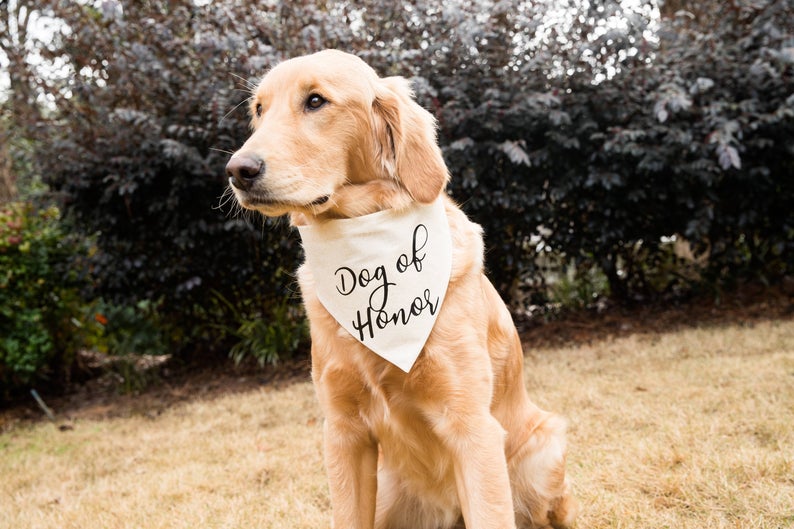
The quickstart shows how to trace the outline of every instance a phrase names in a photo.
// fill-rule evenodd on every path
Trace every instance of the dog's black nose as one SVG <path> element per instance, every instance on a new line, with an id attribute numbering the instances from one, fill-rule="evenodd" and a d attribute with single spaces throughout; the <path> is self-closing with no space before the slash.
<path id="1" fill-rule="evenodd" d="M 254 181 L 264 172 L 264 162 L 260 159 L 243 155 L 231 157 L 226 166 L 226 173 L 229 178 L 230 184 L 239 189 L 244 190 L 249 190 Z"/>

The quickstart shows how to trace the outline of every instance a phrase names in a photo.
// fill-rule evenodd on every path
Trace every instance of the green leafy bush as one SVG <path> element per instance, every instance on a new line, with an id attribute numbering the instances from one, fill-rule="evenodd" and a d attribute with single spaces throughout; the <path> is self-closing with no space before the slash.
<path id="1" fill-rule="evenodd" d="M 274 365 L 281 360 L 288 359 L 298 352 L 306 349 L 308 338 L 308 329 L 303 312 L 289 297 L 283 297 L 280 301 L 267 303 L 255 297 L 253 302 L 248 302 L 239 307 L 233 304 L 219 293 L 215 292 L 218 312 L 226 311 L 231 314 L 234 325 L 216 324 L 212 326 L 218 330 L 218 339 L 231 338 L 232 345 L 228 356 L 238 365 L 249 360 L 254 360 L 261 368 L 267 364 Z M 231 318 L 219 318 L 220 322 Z"/>
<path id="2" fill-rule="evenodd" d="M 101 330 L 96 335 L 95 345 L 98 350 L 113 356 L 160 356 L 169 354 L 169 338 L 166 328 L 160 320 L 156 303 L 149 300 L 140 300 L 134 305 L 117 305 L 100 300 L 91 306 L 94 316 L 94 321 L 101 325 Z"/>
<path id="3" fill-rule="evenodd" d="M 143 365 L 142 357 L 166 357 L 170 352 L 171 335 L 159 317 L 156 303 L 145 299 L 130 305 L 110 303 L 100 299 L 94 300 L 90 258 L 96 251 L 90 240 L 66 233 L 57 207 L 40 208 L 29 202 L 13 202 L 0 207 L 0 388 L 0 398 L 5 398 L 27 387 L 43 384 L 52 389 L 67 385 L 73 376 L 78 352 L 100 359 L 97 367 L 117 374 L 123 390 L 130 391 L 142 387 L 151 377 Z"/>
<path id="4" fill-rule="evenodd" d="M 135 305 L 118 305 L 99 299 L 91 304 L 88 308 L 87 324 L 94 328 L 89 346 L 93 360 L 104 372 L 112 374 L 119 390 L 124 393 L 128 393 L 140 390 L 159 378 L 159 366 L 167 362 L 171 357 L 172 337 L 167 326 L 161 321 L 158 309 L 158 303 L 147 300 L 138 301 Z"/>
<path id="5" fill-rule="evenodd" d="M 54 207 L 40 209 L 28 202 L 13 202 L 0 207 L 0 382 L 6 395 L 19 387 L 46 380 L 57 382 L 67 378 L 76 351 L 82 339 L 81 322 L 84 307 L 80 291 L 86 284 L 86 280 L 73 265 L 79 257 L 88 255 L 90 249 L 85 240 L 69 236 L 63 232 L 59 223 L 59 210 Z"/>

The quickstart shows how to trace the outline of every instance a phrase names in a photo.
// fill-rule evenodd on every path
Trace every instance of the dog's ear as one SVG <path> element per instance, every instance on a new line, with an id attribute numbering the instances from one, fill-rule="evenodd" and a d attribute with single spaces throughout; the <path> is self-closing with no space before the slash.
<path id="1" fill-rule="evenodd" d="M 423 203 L 431 203 L 442 192 L 449 178 L 448 171 L 437 143 L 435 118 L 413 99 L 413 93 L 407 80 L 400 77 L 387 77 L 379 80 L 373 105 L 373 129 L 375 134 L 376 155 L 386 173 L 400 182 L 416 201 Z"/>

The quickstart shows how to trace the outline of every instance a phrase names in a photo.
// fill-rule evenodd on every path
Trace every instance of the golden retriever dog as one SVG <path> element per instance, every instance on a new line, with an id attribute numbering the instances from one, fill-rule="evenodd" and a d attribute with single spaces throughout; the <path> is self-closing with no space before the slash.
<path id="1" fill-rule="evenodd" d="M 281 62 L 265 75 L 251 97 L 252 135 L 227 163 L 226 172 L 239 205 L 269 216 L 289 215 L 293 225 L 302 226 L 355 217 L 443 200 L 453 246 L 450 280 L 434 326 L 416 362 L 407 373 L 378 356 L 343 329 L 320 302 L 312 273 L 304 263 L 297 275 L 310 324 L 312 376 L 324 415 L 324 455 L 329 484 L 334 529 L 438 529 L 458 527 L 486 529 L 569 527 L 575 515 L 575 505 L 565 473 L 565 421 L 531 403 L 525 387 L 521 343 L 507 308 L 484 274 L 482 231 L 446 196 L 444 191 L 449 175 L 437 143 L 435 119 L 415 101 L 407 80 L 396 77 L 380 78 L 370 66 L 352 54 L 329 50 Z"/>

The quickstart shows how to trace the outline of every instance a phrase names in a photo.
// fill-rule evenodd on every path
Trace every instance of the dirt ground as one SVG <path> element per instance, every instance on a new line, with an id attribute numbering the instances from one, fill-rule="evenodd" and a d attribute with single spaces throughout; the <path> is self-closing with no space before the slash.
<path id="1" fill-rule="evenodd" d="M 632 335 L 644 335 L 691 327 L 706 327 L 735 324 L 749 325 L 768 320 L 794 318 L 794 278 L 783 284 L 770 287 L 756 285 L 742 288 L 717 300 L 712 296 L 671 304 L 660 303 L 630 307 L 609 306 L 602 310 L 584 310 L 551 317 L 516 318 L 526 354 L 531 358 L 535 349 L 581 345 Z M 142 391 L 125 394 L 106 379 L 90 381 L 61 396 L 45 396 L 47 405 L 54 411 L 59 428 L 69 429 L 72 421 L 142 415 L 153 418 L 174 405 L 188 401 L 244 392 L 263 387 L 282 387 L 309 379 L 310 363 L 306 357 L 282 363 L 275 367 L 260 368 L 249 366 L 235 367 L 230 363 L 209 367 L 173 370 L 166 368 L 159 374 L 159 380 Z M 23 423 L 46 421 L 47 417 L 31 398 L 29 402 L 22 401 L 0 410 L 0 433 Z"/>

